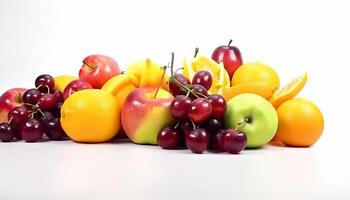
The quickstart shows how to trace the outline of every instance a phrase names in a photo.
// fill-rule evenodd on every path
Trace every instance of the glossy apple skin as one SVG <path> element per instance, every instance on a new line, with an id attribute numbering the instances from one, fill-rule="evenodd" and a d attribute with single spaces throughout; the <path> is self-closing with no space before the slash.
<path id="1" fill-rule="evenodd" d="M 227 129 L 236 129 L 238 126 L 238 131 L 245 133 L 247 138 L 247 148 L 258 148 L 266 144 L 273 138 L 277 131 L 278 125 L 278 116 L 276 111 L 274 108 L 267 100 L 260 96 L 255 94 L 246 93 L 237 96 L 228 101 L 227 105 L 227 109 L 223 118 L 224 126 Z M 249 119 L 245 124 L 239 127 L 239 124 L 247 120 L 245 119 Z"/>
<path id="2" fill-rule="evenodd" d="M 223 63 L 226 70 L 231 78 L 238 67 L 242 65 L 243 62 L 240 50 L 237 47 L 233 46 L 218 46 L 214 51 L 212 55 L 212 59 L 218 63 Z"/>
<path id="3" fill-rule="evenodd" d="M 156 98 L 153 98 L 157 88 L 151 87 L 147 87 L 145 88 L 139 88 L 130 93 L 127 98 L 122 107 L 121 114 L 121 118 L 122 126 L 126 134 L 134 143 L 141 144 L 157 144 L 157 136 L 160 130 L 166 126 L 174 123 L 174 120 L 171 115 L 170 107 L 173 97 L 170 93 L 162 89 L 160 89 Z"/>
<path id="4" fill-rule="evenodd" d="M 68 84 L 65 88 L 63 94 L 63 96 L 64 100 L 65 100 L 74 93 L 81 90 L 89 89 L 93 89 L 93 88 L 88 82 L 81 80 L 74 80 Z"/>
<path id="5" fill-rule="evenodd" d="M 3 122 L 7 122 L 8 120 L 8 113 L 12 108 L 20 106 L 22 102 L 22 99 L 23 93 L 27 90 L 23 88 L 14 88 L 7 91 L 0 96 L 0 123 Z"/>
<path id="6" fill-rule="evenodd" d="M 108 56 L 104 55 L 90 55 L 83 60 L 83 64 L 79 72 L 79 79 L 82 80 L 86 81 L 92 85 L 94 89 L 100 89 L 103 85 L 106 82 L 111 78 L 115 76 L 120 74 L 121 72 L 120 68 L 117 62 L 112 58 Z"/>

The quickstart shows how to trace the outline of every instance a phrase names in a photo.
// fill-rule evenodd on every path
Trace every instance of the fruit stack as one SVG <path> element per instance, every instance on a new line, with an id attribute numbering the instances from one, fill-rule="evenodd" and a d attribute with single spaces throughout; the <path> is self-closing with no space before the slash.
<path id="1" fill-rule="evenodd" d="M 164 149 L 178 149 L 187 148 L 195 153 L 202 153 L 207 150 L 237 154 L 246 148 L 258 148 L 268 143 L 278 142 L 288 146 L 305 147 L 313 145 L 321 136 L 324 124 L 322 113 L 316 105 L 309 100 L 296 97 L 308 81 L 306 73 L 292 80 L 283 87 L 280 87 L 280 80 L 276 71 L 271 67 L 260 62 L 243 62 L 241 51 L 230 43 L 226 45 L 217 47 L 210 58 L 200 55 L 197 48 L 193 59 L 184 58 L 182 67 L 174 71 L 174 54 L 169 66 L 163 66 L 147 58 L 136 62 L 126 67 L 123 74 L 114 58 L 103 55 L 92 55 L 85 58 L 79 72 L 79 78 L 65 75 L 53 77 L 48 75 L 42 75 L 37 78 L 33 89 L 14 88 L 4 93 L 0 99 L 0 139 L 4 142 L 23 139 L 27 142 L 36 142 L 42 140 L 44 134 L 51 140 L 60 140 L 69 138 L 77 142 L 92 143 L 106 142 L 118 135 L 125 134 L 133 143 L 159 145 Z M 169 67 L 171 74 L 167 74 Z"/>

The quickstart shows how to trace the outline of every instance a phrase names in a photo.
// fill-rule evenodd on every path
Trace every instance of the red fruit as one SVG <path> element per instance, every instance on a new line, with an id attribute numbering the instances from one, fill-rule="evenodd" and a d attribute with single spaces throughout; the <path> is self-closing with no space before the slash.
<path id="1" fill-rule="evenodd" d="M 208 99 L 212 106 L 213 106 L 212 115 L 214 117 L 217 119 L 221 119 L 225 113 L 227 107 L 225 99 L 220 95 L 218 94 L 213 94 L 208 96 Z"/>
<path id="2" fill-rule="evenodd" d="M 174 149 L 178 147 L 180 140 L 180 133 L 176 130 L 169 127 L 164 127 L 166 128 L 161 129 L 157 137 L 157 142 L 160 147 L 164 149 Z"/>
<path id="3" fill-rule="evenodd" d="M 190 91 L 191 89 L 192 91 L 189 96 L 192 100 L 199 98 L 202 98 L 207 97 L 208 93 L 205 87 L 201 86 L 203 85 L 194 84 L 189 87 Z M 193 92 L 196 94 L 191 93 Z"/>
<path id="4" fill-rule="evenodd" d="M 35 142 L 40 141 L 44 132 L 44 128 L 40 121 L 32 118 L 28 118 L 30 119 L 25 120 L 20 129 L 23 139 L 27 142 Z"/>
<path id="5" fill-rule="evenodd" d="M 57 103 L 57 99 L 54 95 L 49 93 L 44 93 L 46 94 L 42 94 L 38 101 L 38 103 L 39 107 L 43 110 L 49 110 L 54 109 Z"/>
<path id="6" fill-rule="evenodd" d="M 190 85 L 190 81 L 182 74 L 175 74 L 173 78 L 175 78 L 169 84 L 169 88 L 171 92 L 174 96 L 181 95 L 185 95 L 186 93 L 186 92 L 180 85 L 179 87 L 179 83 L 187 87 Z"/>
<path id="7" fill-rule="evenodd" d="M 222 149 L 227 152 L 233 154 L 237 154 L 245 148 L 247 144 L 247 138 L 245 134 L 241 132 L 239 132 L 233 129 L 228 129 L 223 132 L 222 147 Z"/>
<path id="8" fill-rule="evenodd" d="M 224 130 L 219 130 L 217 133 L 212 135 L 212 143 L 211 148 L 216 151 L 222 152 L 224 151 L 223 146 L 223 142 Z"/>
<path id="9" fill-rule="evenodd" d="M 229 43 L 227 46 L 220 46 L 215 49 L 212 55 L 212 59 L 218 63 L 219 63 L 223 62 L 224 66 L 230 77 L 231 79 L 238 66 L 239 68 L 242 64 L 243 63 L 242 58 L 240 51 L 237 47 L 233 46 L 230 46 L 230 45 L 232 41 L 231 39 Z"/>
<path id="10" fill-rule="evenodd" d="M 25 92 L 23 95 L 23 102 L 25 103 L 34 105 L 37 104 L 38 101 L 42 94 L 38 89 L 34 88 L 32 89 L 30 89 L 26 91 Z"/>
<path id="11" fill-rule="evenodd" d="M 66 100 L 69 96 L 78 91 L 88 89 L 93 89 L 93 88 L 88 82 L 81 80 L 74 80 L 68 84 L 65 88 L 63 94 L 64 100 Z"/>
<path id="12" fill-rule="evenodd" d="M 8 118 L 12 127 L 15 137 L 15 138 L 19 140 L 22 139 L 22 136 L 20 132 L 20 127 L 24 121 L 28 119 L 29 115 L 29 113 L 28 109 L 24 106 L 20 106 L 12 109 L 8 114 Z"/>
<path id="13" fill-rule="evenodd" d="M 180 120 L 184 120 L 188 119 L 188 115 L 187 112 L 191 104 L 191 99 L 188 97 L 184 95 L 179 95 L 177 96 L 176 96 L 174 100 L 173 100 L 171 105 L 170 108 L 171 113 L 174 118 Z"/>
<path id="14" fill-rule="evenodd" d="M 83 65 L 80 70 L 79 73 L 79 79 L 88 82 L 92 87 L 96 89 L 100 89 L 104 84 L 106 82 L 111 78 L 121 73 L 121 71 L 117 62 L 112 58 L 108 56 L 104 55 L 90 55 L 83 60 Z"/>
<path id="15" fill-rule="evenodd" d="M 0 123 L 0 140 L 3 142 L 9 142 L 14 138 L 14 134 L 12 128 L 10 124 L 6 122 L 2 122 L 4 123 Z"/>
<path id="16" fill-rule="evenodd" d="M 205 130 L 206 129 L 199 128 L 185 134 L 186 136 L 186 144 L 187 148 L 191 150 L 194 153 L 202 153 L 206 150 L 208 149 L 209 141 L 209 136 Z"/>
<path id="17" fill-rule="evenodd" d="M 46 93 L 50 90 L 54 89 L 55 84 L 54 79 L 51 75 L 45 74 L 38 76 L 35 81 L 35 86 L 37 87 L 40 92 Z"/>
<path id="18" fill-rule="evenodd" d="M 212 84 L 212 76 L 210 72 L 205 70 L 200 70 L 202 71 L 197 72 L 194 76 L 192 80 L 192 84 L 193 84 L 201 85 L 206 88 L 206 90 L 209 90 Z"/>
<path id="19" fill-rule="evenodd" d="M 23 98 L 22 100 L 23 93 L 27 90 L 23 88 L 14 88 L 9 90 L 8 90 L 1 95 L 0 98 L 0 122 L 7 122 L 8 120 L 7 115 L 8 117 L 8 112 L 15 107 L 20 106 L 23 102 Z"/>
<path id="20" fill-rule="evenodd" d="M 212 112 L 212 106 L 208 100 L 204 98 L 198 98 L 200 99 L 196 99 L 192 102 L 188 111 L 188 115 L 193 122 L 197 123 L 201 123 L 207 120 L 210 116 Z"/>

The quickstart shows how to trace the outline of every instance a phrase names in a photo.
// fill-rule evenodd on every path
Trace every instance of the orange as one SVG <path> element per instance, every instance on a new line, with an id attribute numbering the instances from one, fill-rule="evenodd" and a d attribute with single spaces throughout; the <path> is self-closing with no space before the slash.
<path id="1" fill-rule="evenodd" d="M 255 82 L 264 82 L 268 83 L 272 85 L 276 88 L 279 88 L 280 84 L 279 76 L 273 68 L 267 65 L 260 62 L 250 62 L 252 63 L 247 63 L 240 66 L 235 72 L 231 80 L 232 86 L 248 83 Z"/>
<path id="2" fill-rule="evenodd" d="M 303 147 L 307 147 L 312 145 L 319 139 L 322 134 L 324 127 L 324 120 L 321 112 L 317 106 L 312 102 L 306 99 L 296 98 L 298 99 L 289 100 L 283 103 L 277 110 L 279 121 L 279 126 L 276 135 L 283 143 L 289 146 Z"/>
<path id="3" fill-rule="evenodd" d="M 55 86 L 55 90 L 56 89 L 63 93 L 63 92 L 65 88 L 71 81 L 76 80 L 79 78 L 69 75 L 62 75 L 54 77 Z"/>
<path id="4" fill-rule="evenodd" d="M 249 83 L 243 84 L 232 86 L 233 87 L 224 88 L 222 95 L 227 102 L 234 97 L 241 94 L 247 93 L 251 93 L 259 95 L 265 98 L 265 99 L 269 99 L 273 94 L 275 90 L 275 87 L 270 84 L 263 82 L 253 82 Z"/>
<path id="5" fill-rule="evenodd" d="M 292 80 L 279 91 L 275 93 L 269 101 L 270 101 L 273 106 L 277 109 L 282 103 L 288 100 L 292 99 L 302 90 L 306 83 L 307 79 L 307 75 L 306 71 L 303 75 Z"/>
<path id="6" fill-rule="evenodd" d="M 102 90 L 92 89 L 87 89 L 76 92 L 66 99 L 61 109 L 61 119 L 60 119 L 62 127 L 69 137 L 75 141 L 80 142 L 93 143 L 104 142 L 113 138 L 118 132 L 120 128 L 120 107 L 115 97 L 111 94 Z"/>

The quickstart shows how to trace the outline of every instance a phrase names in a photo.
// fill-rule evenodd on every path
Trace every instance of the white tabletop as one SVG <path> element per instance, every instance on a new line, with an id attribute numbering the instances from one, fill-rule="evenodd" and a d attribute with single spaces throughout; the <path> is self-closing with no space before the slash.
<path id="1" fill-rule="evenodd" d="M 207 152 L 201 155 L 193 154 L 188 150 L 163 150 L 157 146 L 136 145 L 128 142 L 120 142 L 100 144 L 81 144 L 70 141 L 47 141 L 49 142 L 33 143 L 16 142 L 0 144 L 0 199 L 116 199 L 260 199 L 345 199 L 350 193 L 346 191 L 349 187 L 349 164 L 325 149 L 325 145 L 316 145 L 311 148 L 290 148 L 273 146 L 269 145 L 262 149 L 254 150 L 245 150 L 240 155 L 216 154 Z"/>

